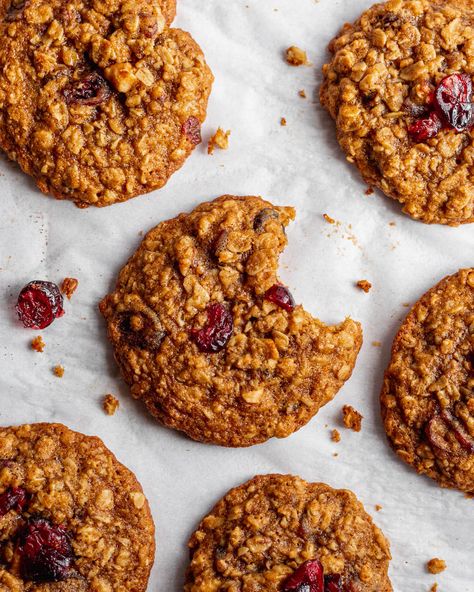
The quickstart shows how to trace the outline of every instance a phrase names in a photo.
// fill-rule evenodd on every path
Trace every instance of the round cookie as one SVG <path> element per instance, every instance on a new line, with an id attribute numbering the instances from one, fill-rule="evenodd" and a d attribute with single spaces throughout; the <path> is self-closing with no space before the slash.
<path id="1" fill-rule="evenodd" d="M 322 586 L 308 586 L 309 582 L 303 580 L 299 588 L 290 585 L 305 568 L 303 564 L 317 560 L 323 568 L 327 590 L 343 592 L 390 592 L 392 588 L 388 575 L 388 568 L 391 557 L 388 542 L 352 492 L 345 490 L 336 490 L 322 483 L 308 483 L 297 477 L 281 475 L 266 475 L 257 477 L 230 491 L 203 520 L 190 540 L 191 560 L 186 577 L 185 592 L 203 592 L 209 590 L 257 590 L 264 592 L 299 590 L 323 591 Z"/>
<path id="2" fill-rule="evenodd" d="M 330 401 L 350 376 L 362 341 L 362 332 L 359 324 L 349 319 L 337 326 L 327 326 L 295 304 L 287 288 L 280 285 L 277 275 L 278 258 L 287 243 L 285 228 L 295 215 L 293 208 L 274 206 L 258 197 L 223 196 L 212 202 L 202 204 L 192 212 L 162 223 L 148 233 L 140 247 L 120 273 L 115 290 L 101 302 L 100 309 L 105 318 L 117 361 L 134 397 L 143 401 L 154 416 L 167 426 L 183 431 L 196 440 L 234 447 L 254 445 L 273 437 L 286 437 L 307 423 L 322 405 Z"/>
<path id="3" fill-rule="evenodd" d="M 80 207 L 110 205 L 162 187 L 201 141 L 200 129 L 205 116 L 213 78 L 201 50 L 189 34 L 177 29 L 168 29 L 161 6 L 169 20 L 174 14 L 174 1 L 142 0 L 27 0 L 17 5 L 4 1 L 0 29 L 0 147 L 28 173 L 34 177 L 40 189 L 60 199 L 70 199 Z"/>
<path id="4" fill-rule="evenodd" d="M 133 474 L 119 462 L 98 437 L 87 436 L 70 430 L 63 425 L 42 423 L 15 427 L 0 428 L 0 556 L 0 590 L 40 592 L 98 592 L 126 590 L 145 592 L 155 553 L 154 526 L 149 507 L 140 485 Z"/>
<path id="5" fill-rule="evenodd" d="M 386 431 L 392 446 L 398 455 L 420 473 L 428 475 L 444 487 L 453 487 L 474 495 L 474 269 L 465 269 L 452 276 L 446 278 L 424 295 L 415 305 L 402 325 L 394 341 L 390 365 L 386 371 L 381 397 L 382 413 Z"/>
<path id="6" fill-rule="evenodd" d="M 372 6 L 352 25 L 346 24 L 329 46 L 333 59 L 323 67 L 324 80 L 320 92 L 321 102 L 336 122 L 337 138 L 350 163 L 355 164 L 368 184 L 379 188 L 388 196 L 400 202 L 405 213 L 422 222 L 455 225 L 474 222 L 474 139 L 472 131 L 474 122 L 472 83 L 474 79 L 474 2 L 470 0 L 392 0 Z M 438 94 L 443 82 L 452 91 L 450 110 L 442 112 Z M 455 129 L 447 117 L 460 117 L 460 108 L 464 108 L 464 125 Z M 465 88 L 456 86 L 461 79 Z M 454 75 L 448 84 L 446 77 Z"/>

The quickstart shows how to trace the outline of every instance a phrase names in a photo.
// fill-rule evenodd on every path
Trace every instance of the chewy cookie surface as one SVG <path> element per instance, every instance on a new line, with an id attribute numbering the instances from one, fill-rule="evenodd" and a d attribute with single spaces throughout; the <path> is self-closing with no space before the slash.
<path id="1" fill-rule="evenodd" d="M 346 592 L 390 592 L 392 588 L 388 576 L 390 555 L 389 544 L 352 492 L 344 490 L 336 490 L 322 483 L 308 483 L 297 477 L 280 475 L 266 475 L 257 477 L 230 491 L 203 520 L 190 540 L 191 562 L 187 572 L 185 592 L 203 592 L 209 590 L 256 590 L 265 591 L 305 589 L 303 580 L 301 589 L 289 585 L 291 576 L 298 573 L 304 563 L 317 559 L 323 567 L 327 590 L 340 590 Z M 319 585 L 307 589 L 323 591 Z M 334 586 L 328 586 L 328 582 L 334 582 Z"/>
<path id="2" fill-rule="evenodd" d="M 76 433 L 59 424 L 34 424 L 0 429 L 0 549 L 1 555 L 0 590 L 16 592 L 104 592 L 132 590 L 136 592 L 145 592 L 153 563 L 155 548 L 153 519 L 141 487 L 132 473 L 120 463 L 98 438 Z"/>
<path id="3" fill-rule="evenodd" d="M 386 373 L 381 397 L 382 411 L 386 432 L 395 451 L 406 462 L 414 466 L 417 471 L 431 477 L 444 487 L 453 487 L 474 495 L 474 269 L 466 269 L 443 280 L 420 299 L 406 318 L 394 341 L 391 361 Z"/>
<path id="4" fill-rule="evenodd" d="M 333 55 L 331 62 L 324 66 L 324 80 L 320 95 L 322 104 L 336 121 L 337 138 L 349 161 L 357 166 L 366 182 L 381 189 L 385 194 L 399 201 L 408 215 L 423 222 L 457 225 L 474 221 L 474 168 L 472 155 L 474 148 L 472 128 L 474 121 L 472 83 L 474 72 L 474 4 L 471 0 L 391 0 L 373 6 L 353 25 L 346 24 L 328 48 Z"/>
<path id="5" fill-rule="evenodd" d="M 288 290 L 279 283 L 277 275 L 278 258 L 287 243 L 285 228 L 295 216 L 293 208 L 274 206 L 258 197 L 224 196 L 212 202 L 203 204 L 192 212 L 162 223 L 148 233 L 139 249 L 120 273 L 115 291 L 102 300 L 100 308 L 107 321 L 108 333 L 123 375 L 135 398 L 142 400 L 153 415 L 167 426 L 181 430 L 197 440 L 228 446 L 249 446 L 274 437 L 286 437 L 307 423 L 320 407 L 332 399 L 351 374 L 362 340 L 361 325 L 349 319 L 337 326 L 326 326 L 294 303 Z"/>
<path id="6" fill-rule="evenodd" d="M 200 128 L 205 118 L 208 98 L 213 78 L 199 47 L 186 32 L 166 27 L 174 14 L 174 1 L 142 0 L 28 0 L 17 3 L 5 1 L 0 4 L 0 145 L 26 172 L 34 177 L 40 189 L 59 198 L 72 200 L 80 207 L 109 205 L 161 187 L 182 164 L 201 139 Z"/>

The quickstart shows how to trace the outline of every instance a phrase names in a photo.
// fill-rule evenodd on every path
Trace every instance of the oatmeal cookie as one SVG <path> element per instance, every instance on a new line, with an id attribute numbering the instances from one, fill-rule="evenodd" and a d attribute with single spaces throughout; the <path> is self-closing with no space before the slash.
<path id="1" fill-rule="evenodd" d="M 393 448 L 402 459 L 413 466 L 420 473 L 428 475 L 444 487 L 453 487 L 474 495 L 474 269 L 464 269 L 442 281 L 421 298 L 408 315 L 394 340 L 391 362 L 386 372 L 381 397 L 382 412 L 386 431 Z"/>
<path id="2" fill-rule="evenodd" d="M 167 426 L 183 431 L 196 440 L 228 446 L 250 446 L 274 437 L 286 437 L 307 423 L 322 405 L 330 401 L 350 376 L 362 341 L 361 325 L 349 319 L 337 326 L 327 326 L 296 305 L 288 289 L 280 284 L 277 275 L 278 258 L 287 243 L 285 228 L 295 215 L 293 208 L 274 206 L 258 197 L 223 196 L 212 202 L 202 204 L 192 212 L 162 223 L 148 233 L 140 247 L 120 273 L 115 290 L 101 302 L 100 309 L 108 324 L 108 333 L 123 375 L 134 397 L 143 401 L 154 416 Z"/>
<path id="3" fill-rule="evenodd" d="M 349 161 L 355 164 L 368 184 L 380 188 L 385 194 L 401 203 L 405 213 L 422 222 L 455 225 L 474 222 L 474 137 L 472 132 L 474 121 L 472 83 L 474 79 L 474 2 L 470 0 L 390 0 L 375 5 L 363 14 L 354 25 L 346 24 L 329 46 L 333 59 L 323 67 L 324 80 L 320 93 L 321 102 L 336 122 L 338 140 Z"/>
<path id="4" fill-rule="evenodd" d="M 206 64 L 201 50 L 189 34 L 178 29 L 169 29 L 160 7 L 172 18 L 174 2 L 153 0 L 27 0 L 23 2 L 3 1 L 0 23 L 0 147 L 28 173 L 34 177 L 40 189 L 60 199 L 70 199 L 80 207 L 110 205 L 162 187 L 201 141 L 200 127 L 205 118 L 213 76 Z"/>
<path id="5" fill-rule="evenodd" d="M 257 477 L 230 491 L 203 520 L 190 540 L 191 562 L 187 572 L 185 592 L 202 592 L 210 590 L 258 590 L 262 592 L 307 590 L 322 591 L 326 581 L 325 590 L 352 592 L 390 592 L 392 588 L 387 573 L 391 557 L 388 542 L 352 492 L 345 490 L 336 490 L 322 483 L 308 483 L 297 477 L 281 475 L 266 475 Z"/>
<path id="6" fill-rule="evenodd" d="M 1 555 L 0 578 L 0 590 L 20 592 L 108 592 L 124 590 L 145 591 L 155 552 L 153 519 L 141 487 L 132 473 L 121 464 L 99 439 L 74 432 L 62 425 L 42 423 L 16 427 L 0 428 L 0 551 Z"/>

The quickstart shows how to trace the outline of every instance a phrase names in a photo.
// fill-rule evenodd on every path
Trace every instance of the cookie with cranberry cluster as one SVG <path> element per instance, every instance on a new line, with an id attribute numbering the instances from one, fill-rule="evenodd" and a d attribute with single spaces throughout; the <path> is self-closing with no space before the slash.
<path id="1" fill-rule="evenodd" d="M 392 446 L 398 455 L 420 473 L 428 475 L 444 487 L 452 487 L 474 495 L 474 268 L 462 270 L 452 276 L 446 278 L 424 295 L 415 305 L 402 325 L 394 341 L 391 362 L 386 372 L 381 396 L 382 412 L 386 431 Z"/>
<path id="2" fill-rule="evenodd" d="M 202 521 L 190 540 L 191 561 L 186 575 L 185 592 L 203 592 L 209 590 L 258 590 L 262 592 L 306 592 L 390 592 L 392 588 L 388 575 L 388 568 L 391 557 L 388 542 L 352 492 L 345 490 L 336 490 L 322 483 L 309 483 L 295 476 L 283 475 L 266 475 L 257 477 L 230 491 Z"/>
<path id="3" fill-rule="evenodd" d="M 286 437 L 307 423 L 322 405 L 330 401 L 351 375 L 362 340 L 361 325 L 349 319 L 336 326 L 327 326 L 295 303 L 289 290 L 279 280 L 277 274 L 278 258 L 287 243 L 285 228 L 296 215 L 292 207 L 277 207 L 258 197 L 236 197 L 227 195 L 198 207 L 192 212 L 162 223 L 148 233 L 137 251 L 120 273 L 116 287 L 100 304 L 118 363 L 134 397 L 144 402 L 151 413 L 166 426 L 183 431 L 196 440 L 234 447 L 254 445 L 273 437 Z"/>
<path id="4" fill-rule="evenodd" d="M 400 202 L 405 213 L 422 222 L 456 225 L 474 222 L 474 110 L 473 106 L 474 52 L 474 3 L 470 0 L 390 0 L 375 5 L 367 11 L 352 25 L 346 24 L 328 46 L 333 58 L 323 69 L 324 79 L 320 94 L 321 102 L 336 122 L 337 138 L 349 162 L 355 164 L 368 184 L 379 188 L 388 196 Z"/>
<path id="5" fill-rule="evenodd" d="M 155 553 L 154 526 L 149 507 L 142 490 L 134 475 L 117 460 L 100 439 L 74 432 L 62 425 L 41 423 L 0 429 L 0 589 L 7 591 L 56 592 L 106 592 L 124 590 L 145 592 Z"/>
<path id="6" fill-rule="evenodd" d="M 58 198 L 71 200 L 81 207 L 110 205 L 162 187 L 201 141 L 200 129 L 205 117 L 213 77 L 200 48 L 188 33 L 167 27 L 175 12 L 175 0 L 3 0 L 0 6 L 0 147 L 29 174 L 33 176 L 41 190 Z"/>

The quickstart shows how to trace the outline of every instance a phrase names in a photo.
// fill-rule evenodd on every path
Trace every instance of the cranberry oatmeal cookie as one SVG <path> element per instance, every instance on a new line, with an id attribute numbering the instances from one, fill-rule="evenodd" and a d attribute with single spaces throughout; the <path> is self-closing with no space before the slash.
<path id="1" fill-rule="evenodd" d="M 174 1 L 139 0 L 27 0 L 20 2 L 2 0 L 0 15 L 0 147 L 27 172 L 34 177 L 40 189 L 59 198 L 72 200 L 80 207 L 110 205 L 162 187 L 201 141 L 200 128 L 204 120 L 213 77 L 198 46 L 188 34 L 178 29 L 168 29 L 164 15 L 170 19 L 174 16 Z"/>
<path id="2" fill-rule="evenodd" d="M 0 554 L 0 590 L 12 592 L 115 592 L 124 591 L 145 592 L 154 557 L 155 548 L 153 520 L 141 487 L 132 473 L 117 461 L 115 457 L 98 438 L 76 433 L 61 425 L 43 423 L 16 427 L 0 428 Z"/>
<path id="3" fill-rule="evenodd" d="M 408 315 L 394 341 L 391 362 L 386 372 L 381 397 L 382 412 L 386 431 L 393 448 L 402 459 L 413 466 L 420 473 L 428 475 L 444 487 L 453 487 L 474 495 L 474 269 L 465 269 L 452 276 L 446 278 L 421 298 Z"/>
<path id="4" fill-rule="evenodd" d="M 389 592 L 392 588 L 388 576 L 390 553 L 388 542 L 351 491 L 336 490 L 322 483 L 308 483 L 297 477 L 280 475 L 266 475 L 257 477 L 230 491 L 203 520 L 190 540 L 191 562 L 187 572 L 185 592 L 202 592 L 210 590 L 248 590 L 294 592 Z"/>
<path id="5" fill-rule="evenodd" d="M 117 361 L 134 397 L 143 401 L 152 415 L 169 427 L 181 430 L 196 440 L 228 446 L 250 446 L 274 437 L 286 437 L 307 423 L 322 405 L 330 401 L 350 376 L 362 341 L 361 325 L 349 319 L 337 326 L 326 326 L 295 303 L 288 289 L 279 282 L 277 275 L 278 258 L 287 243 L 285 228 L 295 216 L 294 208 L 274 206 L 258 197 L 224 196 L 212 202 L 202 204 L 192 212 L 162 223 L 148 233 L 140 247 L 121 272 L 115 290 L 101 302 L 100 308 L 105 318 Z"/>
<path id="6" fill-rule="evenodd" d="M 472 83 L 474 74 L 474 2 L 470 0 L 390 0 L 375 5 L 363 14 L 354 25 L 346 24 L 329 46 L 333 59 L 323 67 L 324 80 L 320 94 L 321 102 L 336 122 L 338 140 L 349 161 L 355 164 L 368 184 L 379 187 L 385 194 L 400 202 L 405 213 L 423 222 L 456 225 L 474 222 L 474 120 Z"/>

